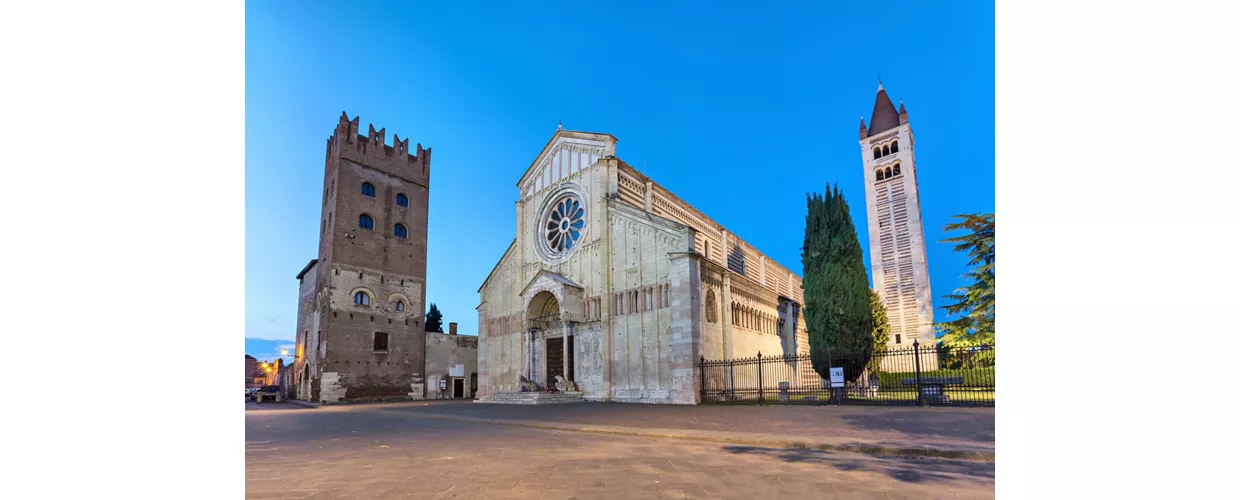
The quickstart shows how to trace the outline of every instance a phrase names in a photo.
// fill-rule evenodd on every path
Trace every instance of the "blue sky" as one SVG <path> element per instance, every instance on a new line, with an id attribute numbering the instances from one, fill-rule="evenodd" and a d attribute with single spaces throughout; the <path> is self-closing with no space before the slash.
<path id="1" fill-rule="evenodd" d="M 397 135 L 432 149 L 427 298 L 468 335 L 477 332 L 477 289 L 515 235 L 516 183 L 562 119 L 566 129 L 611 133 L 619 139 L 616 154 L 798 275 L 807 195 L 838 182 L 849 202 L 869 264 L 862 161 L 857 132 L 859 115 L 870 116 L 879 74 L 893 100 L 904 99 L 917 142 L 917 164 L 932 286 L 936 301 L 960 285 L 966 259 L 939 241 L 952 214 L 994 211 L 994 8 L 992 2 L 884 2 L 867 5 L 826 2 L 783 2 L 767 7 L 754 2 L 593 2 L 574 4 L 543 2 L 267 2 L 246 3 L 246 338 L 294 339 L 298 271 L 316 255 L 326 140 L 342 111 Z"/>

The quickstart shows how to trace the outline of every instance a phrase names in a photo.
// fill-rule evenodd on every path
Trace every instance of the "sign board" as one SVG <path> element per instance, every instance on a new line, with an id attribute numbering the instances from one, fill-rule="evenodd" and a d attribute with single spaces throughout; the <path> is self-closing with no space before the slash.
<path id="1" fill-rule="evenodd" d="M 454 377 L 464 377 L 464 364 L 457 364 L 450 367 L 449 370 L 449 376 Z"/>
<path id="2" fill-rule="evenodd" d="M 447 386 L 446 380 L 442 379 L 440 380 L 439 381 L 439 386 L 440 390 L 446 390 L 446 386 Z"/>
<path id="3" fill-rule="evenodd" d="M 842 367 L 831 367 L 829 371 L 831 387 L 836 388 L 844 387 L 844 371 Z"/>

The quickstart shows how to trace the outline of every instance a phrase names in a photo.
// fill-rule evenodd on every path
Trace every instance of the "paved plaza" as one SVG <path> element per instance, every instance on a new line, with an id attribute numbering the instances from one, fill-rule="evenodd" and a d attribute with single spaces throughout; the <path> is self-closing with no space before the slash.
<path id="1" fill-rule="evenodd" d="M 782 408 L 740 408 L 583 404 L 532 408 L 459 403 L 415 403 L 304 408 L 285 403 L 246 403 L 246 497 L 254 499 L 297 498 L 473 499 L 612 498 L 994 498 L 994 463 L 988 462 L 918 458 L 880 457 L 850 453 L 561 431 L 426 418 L 422 412 L 502 415 L 517 419 L 543 418 L 549 414 L 636 426 L 638 416 L 646 413 L 656 426 L 696 424 L 709 428 L 747 425 L 742 416 L 748 411 L 763 417 L 777 416 L 796 432 L 809 432 L 817 425 L 807 417 L 815 410 L 836 410 L 828 415 L 857 419 L 868 410 L 844 408 L 786 408 L 787 414 L 757 412 Z M 895 411 L 873 425 L 877 432 L 889 432 L 903 420 Z M 990 411 L 990 437 L 993 450 L 993 415 Z"/>

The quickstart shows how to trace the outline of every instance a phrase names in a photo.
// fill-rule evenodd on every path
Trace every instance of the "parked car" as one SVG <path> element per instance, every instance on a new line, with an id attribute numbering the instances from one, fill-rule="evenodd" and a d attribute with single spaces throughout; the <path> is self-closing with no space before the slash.
<path id="1" fill-rule="evenodd" d="M 266 400 L 272 400 L 278 402 L 282 401 L 283 397 L 282 391 L 278 385 L 264 385 L 255 392 L 253 399 L 256 402 L 262 402 Z"/>

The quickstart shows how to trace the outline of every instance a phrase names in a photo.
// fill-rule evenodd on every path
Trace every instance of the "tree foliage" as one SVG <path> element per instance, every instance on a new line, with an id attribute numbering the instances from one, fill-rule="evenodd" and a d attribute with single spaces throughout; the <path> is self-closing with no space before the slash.
<path id="1" fill-rule="evenodd" d="M 435 304 L 431 302 L 429 310 L 425 318 L 425 332 L 432 332 L 443 333 L 442 324 L 442 314 Z"/>
<path id="2" fill-rule="evenodd" d="M 827 348 L 832 348 L 830 356 L 848 356 L 852 362 L 844 363 L 846 380 L 855 380 L 867 364 L 874 348 L 873 318 L 869 285 L 863 260 L 863 255 L 846 200 L 837 186 L 829 186 L 825 195 L 815 193 L 807 196 L 807 210 L 805 238 L 802 254 L 805 315 L 813 366 L 820 376 L 828 378 L 829 372 Z"/>
<path id="3" fill-rule="evenodd" d="M 955 244 L 953 251 L 966 252 L 970 258 L 968 264 L 972 269 L 963 276 L 970 284 L 944 297 L 953 302 L 940 308 L 956 319 L 937 324 L 941 341 L 946 346 L 961 346 L 995 342 L 995 217 L 993 213 L 955 215 L 956 222 L 946 225 L 945 232 L 966 231 L 964 233 L 941 241 Z"/>
<path id="4" fill-rule="evenodd" d="M 870 290 L 870 302 L 873 321 L 873 348 L 875 352 L 880 351 L 886 348 L 890 338 L 890 326 L 885 305 L 877 292 Z M 876 372 L 880 361 L 879 357 L 872 357 L 867 367 L 871 373 Z"/>

